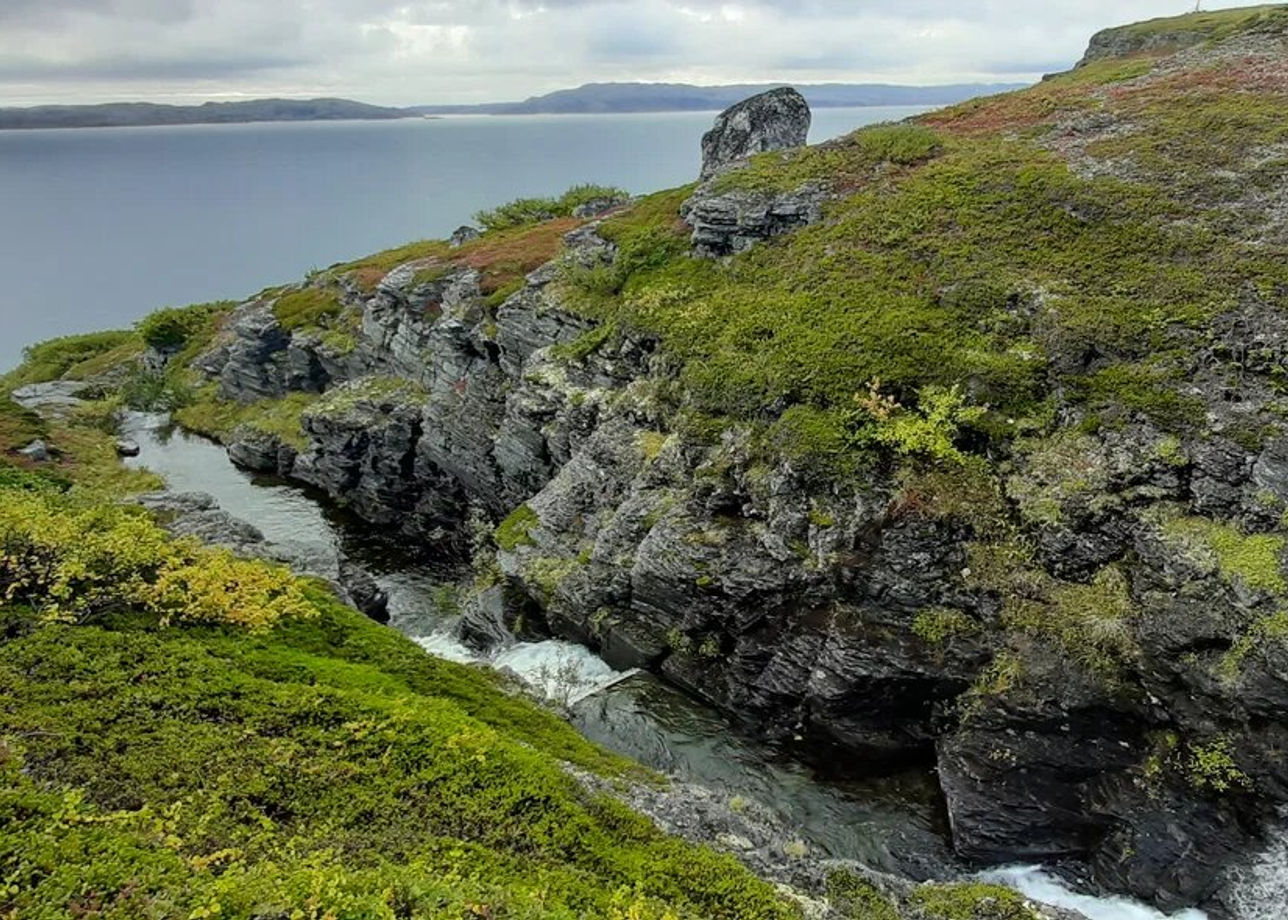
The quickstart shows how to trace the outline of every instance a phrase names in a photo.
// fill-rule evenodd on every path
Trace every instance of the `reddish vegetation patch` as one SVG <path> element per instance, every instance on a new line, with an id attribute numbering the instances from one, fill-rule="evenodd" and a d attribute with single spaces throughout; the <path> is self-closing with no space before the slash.
<path id="1" fill-rule="evenodd" d="M 440 264 L 445 271 L 454 266 L 480 270 L 482 292 L 489 294 L 516 282 L 535 269 L 555 257 L 565 235 L 583 224 L 583 219 L 562 218 L 533 225 L 489 233 L 454 250 L 449 250 L 446 243 L 435 241 L 412 244 L 338 267 L 339 271 L 348 271 L 361 290 L 372 291 L 397 266 L 420 260 L 427 272 Z"/>
<path id="2" fill-rule="evenodd" d="M 1174 72 L 1149 80 L 1112 88 L 1107 91 L 1111 99 L 1125 104 L 1173 100 L 1178 96 L 1197 91 L 1209 91 L 1213 93 L 1288 93 L 1288 63 L 1280 59 L 1263 56 L 1250 56 L 1222 61 L 1218 67 Z"/>
<path id="3" fill-rule="evenodd" d="M 381 268 L 368 266 L 357 269 L 353 273 L 354 282 L 364 291 L 373 291 L 388 273 L 385 269 Z"/>
<path id="4" fill-rule="evenodd" d="M 516 281 L 556 256 L 566 234 L 582 225 L 585 221 L 575 218 L 562 218 L 532 226 L 488 234 L 463 246 L 451 260 L 455 264 L 468 266 L 479 270 L 482 275 L 481 287 L 484 293 L 491 293 Z"/>
<path id="5" fill-rule="evenodd" d="M 1060 111 L 1087 108 L 1094 104 L 1092 99 L 1094 87 L 1076 86 L 1055 90 L 1044 90 L 1040 87 L 1035 90 L 969 101 L 922 117 L 923 123 L 952 134 L 965 135 L 993 134 L 1024 131 L 1051 122 Z"/>

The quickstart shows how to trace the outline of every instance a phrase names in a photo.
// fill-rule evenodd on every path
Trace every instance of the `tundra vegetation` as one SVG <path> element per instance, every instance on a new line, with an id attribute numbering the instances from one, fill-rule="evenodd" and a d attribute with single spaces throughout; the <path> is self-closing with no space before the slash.
<path id="1" fill-rule="evenodd" d="M 460 245 L 426 240 L 318 271 L 300 285 L 260 293 L 282 330 L 341 356 L 362 346 L 362 306 L 396 270 L 406 290 L 428 289 L 464 268 L 479 274 L 479 354 L 496 347 L 497 317 L 535 269 L 560 259 L 550 290 L 581 332 L 548 350 L 560 369 L 574 371 L 628 343 L 646 343 L 663 373 L 614 399 L 639 400 L 649 428 L 631 442 L 650 470 L 674 453 L 711 451 L 697 475 L 712 495 L 736 465 L 748 491 L 790 476 L 810 489 L 809 538 L 845 528 L 841 501 L 890 485 L 884 521 L 943 528 L 963 553 L 948 599 L 909 613 L 907 632 L 937 662 L 966 645 L 984 650 L 937 721 L 967 727 L 1040 707 L 1034 666 L 1068 666 L 1092 714 L 1140 712 L 1161 682 L 1235 705 L 1246 669 L 1282 652 L 1288 637 L 1288 499 L 1270 449 L 1284 438 L 1288 288 L 1283 180 L 1288 174 L 1288 80 L 1282 58 L 1256 53 L 1256 36 L 1283 36 L 1288 12 L 1274 6 L 1156 21 L 1118 32 L 1078 68 L 1017 93 L 966 102 L 901 124 L 869 127 L 819 146 L 760 155 L 701 188 L 701 195 L 822 194 L 821 218 L 729 258 L 696 258 L 682 210 L 695 186 L 647 194 L 593 220 L 612 257 L 586 259 L 564 242 L 591 222 L 582 206 L 618 198 L 616 190 L 580 186 L 559 197 L 517 201 L 477 215 L 484 232 Z M 156 484 L 113 463 L 109 421 L 121 405 L 172 408 L 181 424 L 223 439 L 246 425 L 304 450 L 303 421 L 367 396 L 423 406 L 425 392 L 390 381 L 234 403 L 192 361 L 229 340 L 230 303 L 159 312 L 131 331 L 69 337 L 33 347 L 2 389 L 60 378 L 95 381 L 101 400 L 52 420 L 0 402 L 3 623 L 0 630 L 1 916 L 457 916 L 780 917 L 796 911 L 732 861 L 664 837 L 621 806 L 583 791 L 560 766 L 643 779 L 484 673 L 436 661 L 339 605 L 319 585 L 166 538 L 149 519 L 109 500 Z M 1214 808 L 1280 789 L 1283 768 L 1225 710 L 1189 724 L 1157 702 L 1150 751 L 1128 767 L 1145 796 L 1176 783 Z M 539 501 L 499 510 L 481 531 L 486 588 L 501 580 L 499 558 L 520 557 L 538 602 L 557 603 L 563 584 L 601 561 L 589 544 L 549 554 Z M 1031 918 L 1023 900 L 984 885 L 928 886 L 898 904 L 863 880 L 835 876 L 831 901 L 856 917 L 981 917 Z M 1230 615 L 1172 659 L 1157 662 L 1171 602 L 1201 589 Z M 665 630 L 667 651 L 715 672 L 733 642 L 689 624 Z M 717 515 L 675 538 L 678 550 L 718 550 L 751 530 Z M 1236 487 L 1190 488 L 1230 454 L 1247 469 Z M 1058 549 L 1083 536 L 1122 544 L 1076 566 Z M 701 570 L 687 581 L 693 597 L 720 591 L 723 572 Z M 52 447 L 53 460 L 35 465 L 13 451 L 38 436 Z M 677 511 L 661 501 L 638 515 L 649 532 Z M 835 563 L 801 540 L 786 547 L 816 566 Z M 1253 501 L 1239 491 L 1257 466 L 1263 487 Z"/>

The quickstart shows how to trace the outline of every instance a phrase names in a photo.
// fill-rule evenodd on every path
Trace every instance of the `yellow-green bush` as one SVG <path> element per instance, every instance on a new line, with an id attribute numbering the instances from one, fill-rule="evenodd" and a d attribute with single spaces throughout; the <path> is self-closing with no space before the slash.
<path id="1" fill-rule="evenodd" d="M 0 600 L 27 605 L 53 618 L 78 620 L 118 608 L 137 608 L 158 616 L 161 622 L 223 623 L 255 630 L 268 628 L 284 619 L 314 615 L 298 581 L 285 567 L 238 559 L 225 551 L 207 549 L 188 541 L 171 539 L 152 519 L 138 509 L 87 502 L 83 499 L 46 491 L 0 489 Z"/>

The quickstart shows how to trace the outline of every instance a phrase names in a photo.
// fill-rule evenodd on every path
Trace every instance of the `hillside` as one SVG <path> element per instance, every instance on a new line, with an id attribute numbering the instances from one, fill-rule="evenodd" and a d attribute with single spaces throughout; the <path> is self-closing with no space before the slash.
<path id="1" fill-rule="evenodd" d="M 111 103 L 91 105 L 56 105 L 21 108 L 0 108 L 0 130 L 16 129 L 110 127 L 297 121 L 387 119 L 413 117 L 412 113 L 403 110 L 369 105 L 342 99 L 315 99 L 309 100 L 263 99 L 237 102 L 211 102 L 189 106 L 142 103 Z"/>
<path id="2" fill-rule="evenodd" d="M 683 84 L 637 83 L 592 84 L 533 97 L 520 102 L 473 105 L 424 105 L 412 107 L 410 111 L 425 114 L 584 114 L 680 111 L 719 111 L 739 101 L 783 84 L 750 84 L 703 86 Z M 886 84 L 818 84 L 797 87 L 814 108 L 840 107 L 945 105 L 984 95 L 1020 88 L 1021 84 L 970 84 L 931 86 L 906 86 Z"/>
<path id="3" fill-rule="evenodd" d="M 712 164 L 707 181 L 629 201 L 610 189 L 577 188 L 560 198 L 512 203 L 479 216 L 482 230 L 374 254 L 240 303 L 161 312 L 133 331 L 57 341 L 35 349 L 3 388 L 59 377 L 93 382 L 105 401 L 83 411 L 100 420 L 121 404 L 174 408 L 181 424 L 223 440 L 236 463 L 307 485 L 405 540 L 471 559 L 474 575 L 459 586 L 464 629 L 476 642 L 548 634 L 584 642 L 616 666 L 649 668 L 769 738 L 856 772 L 934 771 L 957 853 L 971 864 L 1056 863 L 1097 890 L 1131 894 L 1169 911 L 1199 904 L 1220 920 L 1270 915 L 1240 871 L 1277 829 L 1288 795 L 1288 295 L 1288 7 L 1270 6 L 1157 21 L 1098 34 L 1083 64 L 1027 90 L 970 101 L 899 124 L 868 127 L 830 143 Z M 717 891 L 664 886 L 680 915 L 774 916 L 752 883 Z M 723 129 L 749 149 L 802 131 L 783 119 L 784 92 Z M 1023 904 L 949 905 L 926 893 L 896 907 L 913 918 L 1025 917 Z M 889 919 L 896 908 L 832 893 L 852 916 Z M 595 885 L 639 884 L 635 849 Z M 13 415 L 8 444 L 24 442 L 36 422 Z M 490 847 L 486 821 L 457 835 Z"/>

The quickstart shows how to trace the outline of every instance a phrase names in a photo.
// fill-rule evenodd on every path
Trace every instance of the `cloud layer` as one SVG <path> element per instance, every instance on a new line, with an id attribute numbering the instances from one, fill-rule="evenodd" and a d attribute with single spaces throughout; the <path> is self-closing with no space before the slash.
<path id="1" fill-rule="evenodd" d="M 762 81 L 931 83 L 1024 80 L 1067 67 L 1078 58 L 1091 33 L 1105 25 L 1189 11 L 1187 0 L 1084 0 L 1050 4 L 1019 0 L 467 0 L 0 0 L 0 105 L 138 99 L 169 101 L 273 95 L 339 95 L 384 104 L 491 101 L 517 98 L 592 81 L 637 80 L 713 83 Z M 1237 1 L 1205 4 L 1207 8 L 1239 6 Z"/>

